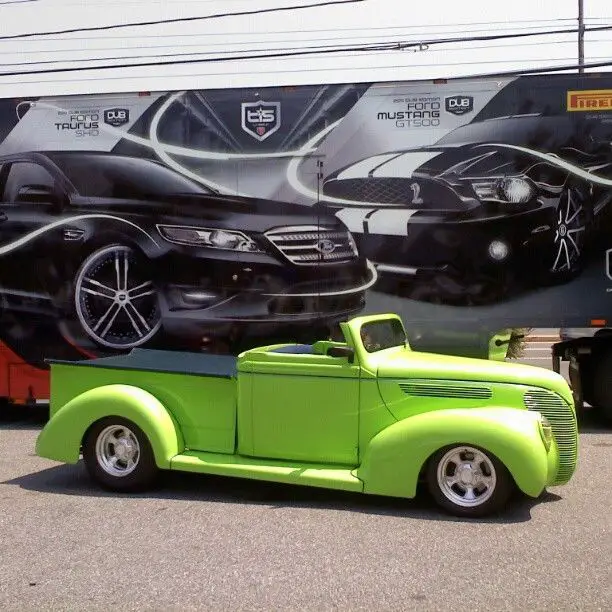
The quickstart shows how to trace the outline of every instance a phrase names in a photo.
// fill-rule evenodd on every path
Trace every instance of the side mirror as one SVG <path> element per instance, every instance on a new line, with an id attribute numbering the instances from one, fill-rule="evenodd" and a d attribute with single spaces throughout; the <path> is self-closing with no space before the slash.
<path id="1" fill-rule="evenodd" d="M 17 195 L 16 201 L 20 202 L 41 203 L 57 204 L 60 202 L 60 198 L 56 192 L 50 187 L 44 185 L 32 184 L 30 185 L 25 185 L 19 188 Z"/>
<path id="2" fill-rule="evenodd" d="M 328 349 L 327 355 L 334 357 L 346 357 L 349 363 L 353 363 L 354 359 L 354 350 L 347 346 L 333 346 Z"/>

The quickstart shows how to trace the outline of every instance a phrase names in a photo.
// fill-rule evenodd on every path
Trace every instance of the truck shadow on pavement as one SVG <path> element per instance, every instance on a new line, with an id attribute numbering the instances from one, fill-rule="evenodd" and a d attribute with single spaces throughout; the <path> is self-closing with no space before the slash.
<path id="1" fill-rule="evenodd" d="M 61 465 L 6 481 L 0 484 L 19 486 L 25 490 L 49 494 L 90 497 L 131 499 L 136 502 L 142 499 L 176 501 L 195 501 L 205 503 L 249 504 L 269 506 L 271 510 L 285 508 L 319 509 L 421 520 L 463 522 L 467 520 L 448 515 L 437 509 L 425 490 L 421 490 L 415 499 L 407 500 L 301 486 L 249 480 L 232 477 L 222 477 L 181 472 L 163 472 L 157 487 L 147 492 L 124 494 L 108 492 L 91 483 L 81 460 L 77 465 Z M 531 521 L 531 508 L 540 504 L 555 502 L 563 498 L 549 490 L 537 499 L 530 499 L 516 495 L 502 514 L 480 519 L 469 519 L 470 522 L 509 524 Z M 170 508 L 160 506 L 160 511 Z"/>

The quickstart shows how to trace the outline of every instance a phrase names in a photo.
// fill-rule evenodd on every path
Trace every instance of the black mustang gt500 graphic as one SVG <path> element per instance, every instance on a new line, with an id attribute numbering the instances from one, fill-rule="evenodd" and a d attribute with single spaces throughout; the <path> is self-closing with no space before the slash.
<path id="1" fill-rule="evenodd" d="M 567 281 L 577 275 L 583 266 L 585 247 L 612 196 L 612 125 L 561 116 L 521 115 L 480 121 L 457 128 L 433 145 L 417 149 L 394 151 L 370 157 L 332 173 L 327 179 L 322 190 L 339 217 L 355 235 L 360 252 L 376 265 L 382 279 L 405 280 L 417 298 L 456 304 L 488 303 L 506 296 L 512 287 Z"/>
<path id="2" fill-rule="evenodd" d="M 228 328 L 235 323 L 251 322 L 259 330 L 266 325 L 308 325 L 314 320 L 334 322 L 363 308 L 365 289 L 375 281 L 375 271 L 357 252 L 352 236 L 334 216 L 317 209 L 289 203 L 223 195 L 154 161 L 94 152 L 40 152 L 0 157 L 0 186 L 3 192 L 0 207 L 0 291 L 5 311 L 31 309 L 41 300 L 66 310 L 79 323 L 83 333 L 101 347 L 124 350 L 150 341 L 161 328 L 172 334 L 200 337 L 204 330 Z"/>

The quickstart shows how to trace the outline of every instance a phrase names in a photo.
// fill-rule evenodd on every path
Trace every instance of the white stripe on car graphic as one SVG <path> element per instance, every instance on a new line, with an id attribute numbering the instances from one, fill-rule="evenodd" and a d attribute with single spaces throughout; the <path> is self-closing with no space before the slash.
<path id="1" fill-rule="evenodd" d="M 399 208 L 345 208 L 336 212 L 336 215 L 352 233 L 360 233 L 405 236 L 408 232 L 408 224 L 411 218 L 415 215 L 417 211 L 398 207 Z"/>
<path id="2" fill-rule="evenodd" d="M 7 254 L 24 246 L 47 232 L 57 228 L 77 221 L 91 219 L 108 219 L 120 222 L 131 226 L 147 236 L 155 245 L 159 247 L 157 241 L 148 233 L 137 225 L 125 219 L 110 215 L 98 214 L 89 214 L 85 215 L 80 215 L 59 220 L 37 229 L 25 235 L 13 242 L 0 246 L 0 256 Z"/>

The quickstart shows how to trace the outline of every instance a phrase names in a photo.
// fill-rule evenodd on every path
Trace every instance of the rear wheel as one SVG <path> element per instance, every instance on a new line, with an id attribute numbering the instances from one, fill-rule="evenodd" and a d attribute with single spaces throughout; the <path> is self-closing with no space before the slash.
<path id="1" fill-rule="evenodd" d="M 118 417 L 108 417 L 94 424 L 88 432 L 83 443 L 83 457 L 85 465 L 91 477 L 105 488 L 125 492 L 145 489 L 154 482 L 158 474 L 158 470 L 150 443 L 143 431 L 134 422 Z"/>
<path id="2" fill-rule="evenodd" d="M 502 509 L 512 494 L 514 487 L 513 480 L 507 469 L 495 456 L 479 448 L 468 445 L 453 445 L 440 450 L 430 460 L 427 471 L 427 482 L 430 493 L 439 506 L 453 515 L 463 517 L 479 517 L 494 513 Z"/>
<path id="3" fill-rule="evenodd" d="M 605 420 L 612 423 L 612 386 L 609 384 L 612 377 L 612 351 L 602 353 L 592 367 L 592 405 Z"/>

